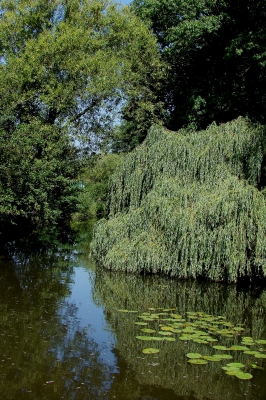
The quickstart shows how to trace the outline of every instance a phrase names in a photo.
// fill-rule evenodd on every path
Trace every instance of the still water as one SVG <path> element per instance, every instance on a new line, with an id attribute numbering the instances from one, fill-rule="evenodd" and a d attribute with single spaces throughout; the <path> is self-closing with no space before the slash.
<path id="1" fill-rule="evenodd" d="M 258 287 L 250 291 L 231 286 L 210 283 L 180 282 L 163 278 L 137 276 L 114 273 L 96 268 L 89 256 L 89 238 L 83 233 L 75 238 L 50 245 L 31 244 L 30 240 L 21 240 L 7 244 L 0 255 L 0 399 L 75 400 L 91 399 L 148 400 L 246 400 L 266 399 L 266 359 L 258 359 L 241 351 L 227 350 L 233 357 L 232 361 L 244 363 L 245 370 L 254 376 L 251 380 L 243 380 L 227 375 L 221 367 L 230 361 L 210 362 L 204 365 L 190 365 L 186 353 L 213 354 L 212 344 L 196 343 L 190 340 L 180 340 L 180 335 L 173 334 L 175 341 L 146 342 L 135 338 L 139 335 L 150 335 L 141 331 L 143 327 L 137 324 L 143 312 L 152 313 L 167 310 L 161 314 L 174 313 L 185 319 L 189 312 L 203 312 L 211 316 L 221 316 L 228 322 L 243 329 L 240 333 L 219 339 L 219 343 L 226 346 L 239 345 L 243 336 L 251 337 L 255 340 L 266 339 L 266 290 Z M 167 321 L 149 321 L 146 326 L 156 330 Z M 161 351 L 156 354 L 143 354 L 142 349 L 153 346 Z M 250 346 L 265 355 L 266 344 Z"/>

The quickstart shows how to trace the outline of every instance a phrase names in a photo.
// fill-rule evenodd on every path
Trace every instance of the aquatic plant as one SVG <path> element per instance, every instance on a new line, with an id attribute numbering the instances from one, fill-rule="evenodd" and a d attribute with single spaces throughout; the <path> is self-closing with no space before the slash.
<path id="1" fill-rule="evenodd" d="M 219 126 L 212 124 L 206 131 L 194 132 L 183 130 L 172 132 L 155 125 L 150 131 L 145 142 L 126 157 L 122 165 L 114 175 L 110 184 L 109 217 L 100 221 L 96 226 L 91 249 L 99 264 L 109 269 L 133 272 L 162 273 L 183 279 L 203 277 L 216 281 L 236 282 L 240 277 L 266 277 L 266 207 L 265 198 L 261 189 L 263 183 L 261 178 L 264 149 L 264 131 L 262 127 L 254 125 L 241 117 L 236 120 Z"/>

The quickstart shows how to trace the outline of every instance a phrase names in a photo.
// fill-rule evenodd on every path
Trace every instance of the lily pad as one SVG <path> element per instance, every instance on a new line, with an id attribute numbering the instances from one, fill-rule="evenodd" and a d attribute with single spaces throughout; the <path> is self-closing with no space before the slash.
<path id="1" fill-rule="evenodd" d="M 177 319 L 181 319 L 182 317 L 182 315 L 176 314 L 171 314 L 171 317 Z"/>
<path id="2" fill-rule="evenodd" d="M 187 341 L 192 339 L 194 338 L 190 335 L 183 335 L 178 338 L 183 341 Z"/>
<path id="3" fill-rule="evenodd" d="M 218 340 L 214 338 L 210 337 L 207 337 L 206 335 L 205 339 L 206 341 L 211 342 L 217 342 Z"/>
<path id="4" fill-rule="evenodd" d="M 135 322 L 135 324 L 141 326 L 145 326 L 149 324 L 146 322 Z"/>
<path id="5" fill-rule="evenodd" d="M 200 358 L 203 356 L 199 353 L 190 353 L 186 354 L 187 357 L 191 359 L 195 359 Z"/>
<path id="6" fill-rule="evenodd" d="M 160 350 L 155 348 L 146 348 L 141 351 L 145 354 L 155 354 L 160 352 Z"/>
<path id="7" fill-rule="evenodd" d="M 264 368 L 255 364 L 251 364 L 252 368 L 262 370 L 264 370 Z"/>
<path id="8" fill-rule="evenodd" d="M 234 357 L 228 354 L 219 354 L 220 359 L 231 359 Z"/>
<path id="9" fill-rule="evenodd" d="M 161 326 L 160 330 L 161 329 L 163 331 L 172 331 L 173 329 L 173 327 L 165 326 Z"/>
<path id="10" fill-rule="evenodd" d="M 228 367 L 237 368 L 241 368 L 245 366 L 244 364 L 240 363 L 230 363 L 226 364 Z"/>
<path id="11" fill-rule="evenodd" d="M 256 340 L 256 343 L 259 344 L 266 344 L 266 340 L 260 339 L 261 340 Z"/>
<path id="12" fill-rule="evenodd" d="M 203 365 L 203 364 L 207 364 L 208 362 L 206 360 L 202 359 L 189 359 L 188 362 L 192 364 Z"/>
<path id="13" fill-rule="evenodd" d="M 257 353 L 256 355 L 255 353 L 255 357 L 261 359 L 266 359 L 266 354 Z"/>
<path id="14" fill-rule="evenodd" d="M 161 341 L 164 339 L 161 337 L 145 336 L 136 336 L 137 339 L 145 341 Z"/>
<path id="15" fill-rule="evenodd" d="M 250 349 L 245 346 L 235 345 L 233 346 L 232 346 L 227 350 L 242 351 L 247 351 Z"/>
<path id="16" fill-rule="evenodd" d="M 244 328 L 240 327 L 237 326 L 237 327 L 232 328 L 235 330 L 233 331 L 241 332 L 239 331 L 244 331 Z"/>
<path id="17" fill-rule="evenodd" d="M 236 376 L 236 375 L 239 371 L 240 370 L 229 369 L 225 371 L 227 372 L 226 373 L 227 375 Z"/>
<path id="18" fill-rule="evenodd" d="M 252 355 L 261 354 L 259 352 L 254 350 L 255 351 L 249 350 L 248 351 L 244 351 L 244 354 Z"/>
<path id="19" fill-rule="evenodd" d="M 163 340 L 166 341 L 172 341 L 170 342 L 176 341 L 176 339 L 172 337 L 163 337 Z"/>
<path id="20" fill-rule="evenodd" d="M 213 361 L 216 362 L 221 361 L 221 358 L 217 355 L 213 355 L 211 356 L 203 356 L 204 359 L 209 361 Z"/>
<path id="21" fill-rule="evenodd" d="M 227 350 L 229 349 L 225 346 L 220 345 L 217 345 L 213 346 L 214 349 L 219 350 Z"/>
<path id="22" fill-rule="evenodd" d="M 194 338 L 192 338 L 193 340 L 193 342 L 200 344 L 207 344 L 210 343 L 206 340 Z"/>
<path id="23" fill-rule="evenodd" d="M 252 379 L 253 377 L 250 373 L 246 373 L 241 371 L 242 372 L 239 372 L 235 375 L 237 378 L 245 380 Z"/>
<path id="24" fill-rule="evenodd" d="M 156 330 L 148 328 L 145 328 L 141 329 L 142 332 L 147 333 L 155 333 L 156 331 Z"/>
<path id="25" fill-rule="evenodd" d="M 196 331 L 192 328 L 188 327 L 182 330 L 184 333 L 193 333 Z"/>

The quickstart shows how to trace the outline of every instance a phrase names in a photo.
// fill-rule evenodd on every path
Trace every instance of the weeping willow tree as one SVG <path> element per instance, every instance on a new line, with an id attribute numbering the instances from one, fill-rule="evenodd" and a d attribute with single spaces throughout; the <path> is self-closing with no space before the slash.
<path id="1" fill-rule="evenodd" d="M 110 184 L 109 217 L 100 221 L 95 229 L 92 251 L 100 264 L 108 269 L 150 273 L 163 273 L 183 279 L 201 277 L 216 281 L 236 282 L 240 277 L 266 277 L 266 204 L 263 192 L 262 172 L 264 149 L 264 128 L 253 125 L 241 117 L 231 122 L 220 126 L 213 124 L 205 131 L 197 132 L 182 130 L 175 133 L 154 125 L 143 144 L 126 157 L 123 164 L 114 175 Z"/>

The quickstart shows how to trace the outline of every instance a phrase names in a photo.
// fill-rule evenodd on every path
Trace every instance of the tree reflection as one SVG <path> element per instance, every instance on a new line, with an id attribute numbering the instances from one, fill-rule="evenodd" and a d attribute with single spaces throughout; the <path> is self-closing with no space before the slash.
<path id="1" fill-rule="evenodd" d="M 14 400 L 23 398 L 32 399 L 58 399 L 62 398 L 79 400 L 87 398 L 92 399 L 104 398 L 110 385 L 112 370 L 101 359 L 101 350 L 95 341 L 89 336 L 86 328 L 80 326 L 77 316 L 77 305 L 68 301 L 73 279 L 73 270 L 78 261 L 75 248 L 72 243 L 56 243 L 52 246 L 41 246 L 37 247 L 23 246 L 23 242 L 15 242 L 7 245 L 5 257 L 0 260 L 0 360 L 0 381 L 1 399 L 5 400 L 10 399 Z"/>
<path id="2" fill-rule="evenodd" d="M 162 399 L 167 399 L 167 390 L 172 390 L 174 394 L 172 398 L 189 399 L 187 398 L 224 400 L 239 399 L 254 399 L 266 397 L 265 380 L 265 371 L 254 371 L 252 382 L 240 381 L 225 374 L 221 369 L 221 364 L 213 362 L 203 366 L 193 366 L 187 363 L 186 352 L 202 352 L 204 345 L 190 342 L 143 342 L 136 339 L 141 327 L 135 325 L 138 313 L 120 313 L 119 309 L 146 311 L 148 307 L 161 308 L 170 308 L 175 307 L 178 314 L 186 315 L 186 311 L 200 311 L 217 316 L 224 315 L 226 319 L 234 324 L 245 324 L 245 336 L 252 336 L 256 339 L 266 337 L 265 298 L 265 290 L 255 293 L 239 290 L 236 286 L 212 283 L 201 283 L 193 281 L 177 281 L 154 276 L 148 277 L 114 273 L 101 269 L 97 269 L 94 291 L 94 301 L 105 306 L 106 318 L 116 335 L 118 360 L 121 365 L 120 373 L 114 381 L 111 391 L 116 393 L 118 385 L 131 393 L 131 399 L 152 398 L 152 388 L 162 388 Z M 146 347 L 155 347 L 160 349 L 160 353 L 148 356 L 144 356 L 141 350 Z M 242 362 L 247 356 L 241 352 L 235 352 L 234 361 Z M 146 388 L 151 397 L 141 397 L 140 392 Z M 131 386 L 134 381 L 139 383 Z M 234 342 L 238 343 L 237 336 Z"/>

